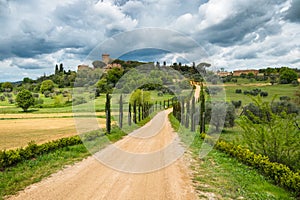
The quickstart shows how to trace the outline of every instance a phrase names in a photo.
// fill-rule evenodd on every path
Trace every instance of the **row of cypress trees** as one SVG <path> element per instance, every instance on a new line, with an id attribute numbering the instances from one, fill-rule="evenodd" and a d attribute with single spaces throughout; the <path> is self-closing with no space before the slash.
<path id="1" fill-rule="evenodd" d="M 196 100 L 194 96 L 192 95 L 188 98 L 181 97 L 174 103 L 173 108 L 173 114 L 178 121 L 180 121 L 181 125 L 186 127 L 187 128 L 191 127 L 190 128 L 191 131 L 196 131 L 196 126 L 200 124 L 200 133 L 205 133 L 205 97 L 203 84 L 201 82 L 200 87 L 201 87 L 199 99 Z M 200 104 L 198 108 L 196 106 L 196 101 L 200 101 L 199 102 Z"/>
<path id="2" fill-rule="evenodd" d="M 137 101 L 134 101 L 133 104 L 129 103 L 128 108 L 127 122 L 130 127 L 133 123 L 138 123 L 138 122 L 143 120 L 149 116 L 152 112 L 163 109 L 168 108 L 173 105 L 173 98 L 172 100 L 168 99 L 168 100 L 161 101 L 157 102 L 157 101 L 153 104 L 149 102 L 145 102 L 138 104 Z M 106 96 L 105 110 L 106 116 L 106 133 L 109 134 L 111 133 L 111 95 L 107 93 Z M 119 100 L 119 117 L 118 121 L 119 123 L 119 127 L 122 128 L 124 123 L 124 99 L 122 94 L 121 93 Z"/>

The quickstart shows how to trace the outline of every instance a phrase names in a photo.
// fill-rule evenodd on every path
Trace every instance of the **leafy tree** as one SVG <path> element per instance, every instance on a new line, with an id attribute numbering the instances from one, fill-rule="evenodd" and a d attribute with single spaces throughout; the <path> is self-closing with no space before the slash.
<path id="1" fill-rule="evenodd" d="M 13 86 L 11 82 L 6 82 L 2 83 L 2 89 L 6 92 L 11 92 L 13 90 Z"/>
<path id="2" fill-rule="evenodd" d="M 51 80 L 47 80 L 43 81 L 40 88 L 40 92 L 44 94 L 46 91 L 53 92 L 55 85 L 53 81 Z"/>
<path id="3" fill-rule="evenodd" d="M 32 84 L 34 81 L 31 79 L 27 77 L 26 77 L 24 78 L 23 79 L 22 84 Z"/>
<path id="4" fill-rule="evenodd" d="M 289 84 L 287 83 L 292 83 L 292 81 L 297 80 L 298 76 L 296 72 L 292 69 L 285 67 L 284 67 L 280 69 L 280 83 L 286 84 L 285 83 Z"/>
<path id="5" fill-rule="evenodd" d="M 106 79 L 107 79 L 108 84 L 112 84 L 112 86 L 113 88 L 122 76 L 124 72 L 124 70 L 119 68 L 114 68 L 110 69 L 107 73 Z"/>
<path id="6" fill-rule="evenodd" d="M 247 77 L 248 79 L 256 77 L 255 76 L 255 74 L 251 72 L 250 71 L 247 75 Z"/>
<path id="7" fill-rule="evenodd" d="M 142 103 L 149 102 L 151 99 L 151 95 L 149 91 L 143 91 L 139 89 L 135 90 L 132 94 L 130 98 L 130 103 L 133 104 L 134 104 L 135 101 L 137 105 L 144 104 Z"/>
<path id="8" fill-rule="evenodd" d="M 18 106 L 22 108 L 24 112 L 27 112 L 28 108 L 33 105 L 35 101 L 33 96 L 31 92 L 25 89 L 21 91 L 20 91 L 17 96 L 16 98 L 16 102 Z"/>
<path id="9" fill-rule="evenodd" d="M 100 79 L 97 83 L 96 86 L 99 91 L 99 93 L 107 93 L 111 92 L 112 88 L 108 83 L 107 79 L 105 78 Z"/>
<path id="10" fill-rule="evenodd" d="M 215 131 L 219 133 L 220 129 L 223 125 L 226 127 L 232 127 L 234 126 L 235 118 L 235 113 L 234 106 L 231 104 L 223 102 L 217 102 L 213 103 L 207 103 L 206 108 L 205 116 L 205 120 L 208 124 L 210 122 L 211 124 L 215 126 Z M 213 114 L 212 112 L 213 110 Z"/>

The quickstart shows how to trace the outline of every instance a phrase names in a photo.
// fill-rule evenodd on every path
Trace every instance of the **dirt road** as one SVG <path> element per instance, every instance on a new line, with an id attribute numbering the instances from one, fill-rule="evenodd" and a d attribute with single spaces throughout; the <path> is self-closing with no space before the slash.
<path id="1" fill-rule="evenodd" d="M 179 199 L 187 200 L 192 199 L 198 199 L 191 182 L 191 172 L 188 167 L 190 160 L 186 155 L 182 156 L 178 159 L 174 159 L 180 155 L 183 149 L 179 141 L 176 133 L 174 133 L 167 118 L 168 111 L 163 111 L 156 116 L 145 126 L 130 134 L 122 140 L 112 145 L 100 152 L 95 156 L 67 168 L 38 183 L 27 188 L 16 196 L 11 197 L 11 199 L 33 200 L 36 199 L 82 199 L 133 200 L 150 199 L 148 200 L 166 199 L 170 199 L 174 200 Z M 103 165 L 99 160 L 105 163 Z"/>

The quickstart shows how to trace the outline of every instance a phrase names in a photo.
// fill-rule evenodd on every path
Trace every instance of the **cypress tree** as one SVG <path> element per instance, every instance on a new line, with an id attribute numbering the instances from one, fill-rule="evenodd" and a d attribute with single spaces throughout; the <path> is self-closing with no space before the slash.
<path id="1" fill-rule="evenodd" d="M 108 92 L 106 95 L 106 102 L 105 106 L 106 116 L 106 133 L 109 134 L 111 133 L 111 113 L 110 102 L 110 98 L 111 98 Z"/>
<path id="2" fill-rule="evenodd" d="M 128 115 L 128 125 L 131 126 L 131 105 L 129 102 Z"/>
<path id="3" fill-rule="evenodd" d="M 185 127 L 188 128 L 189 126 L 190 111 L 190 101 L 188 101 L 186 107 L 186 116 Z"/>
<path id="4" fill-rule="evenodd" d="M 185 105 L 184 98 L 183 96 L 181 99 L 181 125 L 184 125 L 185 123 L 185 116 L 184 118 L 185 111 L 185 107 L 184 103 Z"/>
<path id="5" fill-rule="evenodd" d="M 59 72 L 58 65 L 56 63 L 55 70 L 55 74 L 56 76 Z"/>
<path id="6" fill-rule="evenodd" d="M 60 64 L 59 71 L 60 73 L 64 72 L 63 64 L 61 62 Z"/>
<path id="7" fill-rule="evenodd" d="M 133 122 L 136 123 L 137 123 L 137 117 L 136 114 L 137 116 L 137 112 L 136 105 L 137 107 L 136 103 L 136 100 L 134 101 L 133 110 Z"/>
<path id="8" fill-rule="evenodd" d="M 196 112 L 195 111 L 195 99 L 196 98 L 192 97 L 192 103 L 190 115 L 191 117 L 191 131 L 195 131 L 195 123 L 194 116 Z"/>
<path id="9" fill-rule="evenodd" d="M 121 93 L 120 97 L 119 106 L 119 127 L 122 128 L 123 126 L 123 98 Z"/>
<path id="10" fill-rule="evenodd" d="M 205 96 L 203 87 L 203 83 L 201 81 L 200 87 L 201 85 L 200 96 L 200 122 L 199 120 L 200 124 L 200 134 L 203 133 L 205 133 L 205 120 L 204 122 L 205 118 L 204 120 L 205 106 Z"/>
<path id="11" fill-rule="evenodd" d="M 141 114 L 142 116 L 141 109 L 141 104 L 139 104 L 138 107 L 138 120 L 141 121 Z"/>

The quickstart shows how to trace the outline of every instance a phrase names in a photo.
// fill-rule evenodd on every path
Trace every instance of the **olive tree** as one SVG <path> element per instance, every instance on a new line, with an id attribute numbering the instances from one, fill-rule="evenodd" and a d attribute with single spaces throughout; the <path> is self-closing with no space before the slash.
<path id="1" fill-rule="evenodd" d="M 49 91 L 49 92 L 53 92 L 55 85 L 53 81 L 51 80 L 47 80 L 43 81 L 40 88 L 40 92 L 44 94 L 44 92 Z"/>
<path id="2" fill-rule="evenodd" d="M 24 112 L 27 112 L 28 108 L 33 105 L 34 105 L 34 98 L 31 92 L 25 89 L 21 90 L 17 95 L 16 100 L 17 105 L 22 108 Z"/>

